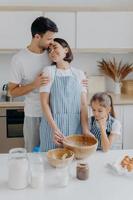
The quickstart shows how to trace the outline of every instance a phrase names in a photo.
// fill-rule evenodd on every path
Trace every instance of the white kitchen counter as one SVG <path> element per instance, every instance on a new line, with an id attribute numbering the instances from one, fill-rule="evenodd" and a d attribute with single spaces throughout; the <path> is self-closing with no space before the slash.
<path id="1" fill-rule="evenodd" d="M 86 181 L 81 181 L 73 177 L 67 187 L 61 188 L 56 187 L 52 184 L 52 173 L 56 169 L 52 168 L 52 170 L 45 161 L 45 173 L 46 171 L 45 180 L 45 184 L 43 188 L 39 189 L 34 189 L 29 186 L 29 187 L 23 190 L 12 190 L 8 188 L 7 183 L 7 160 L 8 156 L 3 154 L 0 155 L 0 199 L 5 200 L 27 200 L 25 199 L 32 200 L 55 200 L 53 199 L 60 200 L 73 200 L 71 199 L 78 200 L 86 199 L 95 200 L 133 200 L 133 177 L 128 177 L 115 175 L 108 170 L 105 166 L 107 162 L 114 161 L 118 159 L 123 155 L 128 154 L 133 157 L 133 150 L 128 150 L 124 151 L 120 150 L 113 150 L 106 153 L 100 152 L 96 152 L 95 154 L 88 158 L 89 168 L 90 166 L 90 178 Z M 74 177 L 74 170 L 75 162 L 73 162 L 71 169 L 71 173 L 73 172 Z"/>
<path id="2" fill-rule="evenodd" d="M 111 97 L 112 95 L 114 105 L 133 105 L 133 95 L 119 94 L 110 93 Z M 90 100 L 93 95 L 94 94 L 88 94 L 88 104 L 90 104 Z"/>
<path id="3" fill-rule="evenodd" d="M 20 102 L 14 102 L 16 101 L 12 102 L 0 102 L 0 108 L 7 108 L 11 107 L 9 108 L 14 107 L 22 107 L 23 109 L 24 105 L 24 102 L 20 101 L 22 102 L 18 101 Z"/>
<path id="4" fill-rule="evenodd" d="M 125 94 L 118 95 L 111 93 L 111 95 L 113 99 L 114 105 L 133 105 L 133 95 L 123 95 Z M 22 101 L 5 102 L 0 101 L 0 108 L 9 107 L 24 107 L 24 102 Z M 88 100 L 88 105 L 90 104 L 90 100 L 93 94 L 89 94 L 88 97 L 89 97 Z"/>

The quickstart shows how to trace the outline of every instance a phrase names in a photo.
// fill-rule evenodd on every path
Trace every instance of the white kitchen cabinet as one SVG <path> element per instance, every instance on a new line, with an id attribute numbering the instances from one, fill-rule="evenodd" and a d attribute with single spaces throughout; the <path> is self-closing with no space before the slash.
<path id="1" fill-rule="evenodd" d="M 123 147 L 123 106 L 121 105 L 115 105 L 114 107 L 116 118 L 120 121 L 121 125 L 121 134 L 118 138 L 114 145 L 113 144 L 113 149 L 122 149 Z"/>
<path id="2" fill-rule="evenodd" d="M 133 149 L 133 105 L 125 105 L 124 108 L 124 112 L 123 121 L 124 125 L 123 136 L 123 148 L 126 149 Z"/>
<path id="3" fill-rule="evenodd" d="M 75 31 L 76 27 L 75 26 L 75 13 L 73 12 L 48 12 L 44 13 L 44 14 L 46 18 L 47 17 L 54 21 L 57 24 L 59 31 L 55 36 L 56 37 L 60 37 L 66 40 L 69 44 L 71 48 L 75 48 L 75 37 L 76 39 Z"/>
<path id="4" fill-rule="evenodd" d="M 0 49 L 17 49 L 26 47 L 26 45 L 30 42 L 31 38 L 31 25 L 34 20 L 39 16 L 42 15 L 42 12 L 38 11 L 14 11 L 16 12 L 2 11 L 4 12 L 0 12 Z"/>
<path id="5" fill-rule="evenodd" d="M 133 25 L 132 27 L 133 21 L 133 12 L 78 12 L 77 15 L 77 48 L 82 49 L 96 49 L 109 48 L 114 49 L 133 48 Z"/>

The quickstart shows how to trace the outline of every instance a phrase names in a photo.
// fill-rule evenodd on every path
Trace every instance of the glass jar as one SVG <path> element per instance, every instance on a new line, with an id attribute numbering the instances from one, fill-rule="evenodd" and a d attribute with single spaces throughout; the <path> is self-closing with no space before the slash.
<path id="1" fill-rule="evenodd" d="M 77 178 L 80 180 L 87 180 L 89 176 L 89 167 L 87 163 L 78 163 L 77 165 L 76 172 Z"/>
<path id="2" fill-rule="evenodd" d="M 44 186 L 44 164 L 42 156 L 39 152 L 37 153 L 33 153 L 30 157 L 30 162 L 31 178 L 31 187 L 34 188 L 39 188 Z"/>
<path id="3" fill-rule="evenodd" d="M 60 168 L 56 168 L 54 169 L 55 173 L 55 177 L 54 175 L 55 181 L 55 185 L 58 187 L 66 187 L 68 185 L 69 181 L 69 173 L 68 169 L 69 169 L 67 165 L 66 167 Z"/>
<path id="4" fill-rule="evenodd" d="M 14 148 L 9 151 L 8 168 L 8 184 L 11 189 L 23 189 L 28 186 L 29 180 L 29 163 L 26 149 L 22 148 Z"/>

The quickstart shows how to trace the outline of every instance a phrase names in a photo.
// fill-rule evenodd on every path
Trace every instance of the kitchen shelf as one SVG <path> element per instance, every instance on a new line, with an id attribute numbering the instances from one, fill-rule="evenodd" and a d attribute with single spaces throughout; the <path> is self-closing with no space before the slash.
<path id="1" fill-rule="evenodd" d="M 115 54 L 113 53 L 117 54 L 121 54 L 125 53 L 123 54 L 129 53 L 133 53 L 133 48 L 93 48 L 95 49 L 91 48 L 86 48 L 82 49 L 78 48 L 79 49 L 73 49 L 73 52 L 78 52 L 76 53 L 81 52 L 82 53 L 83 51 L 83 53 L 87 52 L 92 53 L 98 53 L 96 52 L 101 53 L 108 53 Z"/>
<path id="2" fill-rule="evenodd" d="M 133 48 L 129 49 L 124 48 L 122 49 L 117 49 L 103 48 L 105 49 L 98 48 L 92 49 L 94 48 L 89 49 L 91 48 L 85 49 L 78 49 L 72 48 L 72 51 L 75 53 L 103 53 L 118 54 L 122 54 L 133 53 Z M 0 49 L 0 54 L 4 53 L 2 54 L 8 53 L 10 54 L 18 52 L 20 49 Z"/>
<path id="3" fill-rule="evenodd" d="M 9 54 L 12 53 L 10 54 L 18 52 L 20 49 L 0 49 L 0 52 L 1 54 L 4 53 L 2 54 L 9 53 Z"/>
<path id="4" fill-rule="evenodd" d="M 22 107 L 23 109 L 24 105 L 24 102 L 0 102 L 0 108 L 5 108 L 14 107 L 12 108 L 17 107 L 15 108 Z"/>
<path id="5" fill-rule="evenodd" d="M 38 4 L 40 3 L 34 4 L 30 4 L 26 3 L 28 4 L 21 4 L 17 5 L 17 4 L 12 5 L 8 4 L 9 5 L 4 4 L 0 4 L 0 11 L 56 11 L 60 12 L 65 11 L 69 12 L 86 11 L 102 11 L 100 12 L 109 11 L 115 11 L 113 12 L 122 11 L 133 11 L 133 6 L 120 6 L 102 5 L 101 6 L 97 5 L 93 6 L 88 4 L 81 4 L 73 5 L 75 4 L 68 5 L 68 3 L 66 4 L 51 4 L 53 5 L 47 4 Z"/>

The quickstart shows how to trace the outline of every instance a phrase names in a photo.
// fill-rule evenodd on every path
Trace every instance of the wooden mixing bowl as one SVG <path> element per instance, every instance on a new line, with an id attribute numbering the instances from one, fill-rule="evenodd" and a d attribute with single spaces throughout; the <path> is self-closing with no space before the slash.
<path id="1" fill-rule="evenodd" d="M 74 152 L 76 158 L 78 159 L 82 159 L 86 158 L 96 151 L 98 143 L 97 139 L 94 137 L 92 137 L 88 135 L 82 135 L 74 134 L 76 135 L 72 135 L 65 137 L 65 138 L 63 142 L 64 147 Z"/>

